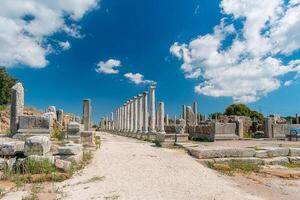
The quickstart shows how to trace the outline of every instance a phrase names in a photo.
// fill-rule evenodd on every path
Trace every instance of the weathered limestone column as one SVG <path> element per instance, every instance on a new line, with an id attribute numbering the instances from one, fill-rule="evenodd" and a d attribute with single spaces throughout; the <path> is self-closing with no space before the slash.
<path id="1" fill-rule="evenodd" d="M 115 113 L 111 112 L 111 125 L 110 129 L 113 130 L 114 130 L 114 114 Z"/>
<path id="2" fill-rule="evenodd" d="M 273 123 L 272 118 L 268 117 L 264 119 L 264 129 L 265 135 L 269 138 L 273 138 L 272 123 Z"/>
<path id="3" fill-rule="evenodd" d="M 193 106 L 193 111 L 195 115 L 195 125 L 199 124 L 198 123 L 198 112 L 197 103 L 198 102 L 194 101 Z"/>
<path id="4" fill-rule="evenodd" d="M 128 119 L 127 111 L 128 113 L 127 105 L 127 101 L 124 105 L 124 131 L 127 132 L 128 128 L 127 124 L 128 125 L 127 121 Z"/>
<path id="5" fill-rule="evenodd" d="M 58 109 L 56 112 L 57 116 L 57 121 L 62 125 L 63 124 L 63 120 L 64 112 L 62 109 Z"/>
<path id="6" fill-rule="evenodd" d="M 174 117 L 174 124 L 176 124 L 177 118 L 176 114 Z"/>
<path id="7" fill-rule="evenodd" d="M 132 100 L 130 100 L 130 132 L 133 132 L 134 124 L 134 101 Z"/>
<path id="8" fill-rule="evenodd" d="M 186 106 L 184 104 L 182 107 L 182 117 L 186 122 Z"/>
<path id="9" fill-rule="evenodd" d="M 150 91 L 149 95 L 150 99 L 150 119 L 149 132 L 154 133 L 157 131 L 155 129 L 156 125 L 156 121 L 155 117 L 156 119 L 155 106 L 155 91 L 156 87 L 155 85 L 151 85 L 150 87 Z"/>
<path id="10" fill-rule="evenodd" d="M 239 138 L 241 138 L 241 140 L 244 136 L 244 132 L 243 119 L 238 119 L 237 122 L 237 129 Z"/>
<path id="11" fill-rule="evenodd" d="M 148 133 L 148 108 L 147 110 L 148 106 L 147 93 L 148 92 L 143 92 L 143 125 L 142 129 L 143 133 Z"/>
<path id="12" fill-rule="evenodd" d="M 130 129 L 130 103 L 131 102 L 127 101 L 127 107 L 126 105 L 127 109 L 127 130 L 129 133 Z"/>
<path id="13" fill-rule="evenodd" d="M 126 131 L 125 130 L 125 108 L 124 103 L 121 110 L 122 112 L 122 123 L 121 128 L 122 126 L 122 132 Z"/>
<path id="14" fill-rule="evenodd" d="M 163 102 L 159 102 L 158 109 L 158 121 L 159 119 L 158 125 L 158 129 L 159 133 L 165 133 L 164 124 L 164 119 L 165 115 L 164 108 L 164 104 Z"/>
<path id="15" fill-rule="evenodd" d="M 106 130 L 109 130 L 109 119 L 107 115 L 106 118 Z"/>
<path id="16" fill-rule="evenodd" d="M 11 112 L 10 121 L 10 129 L 11 133 L 15 134 L 18 130 L 19 118 L 20 115 L 23 115 L 24 107 L 24 89 L 22 84 L 21 83 L 17 83 L 12 87 L 11 100 L 11 105 L 10 114 Z"/>
<path id="17" fill-rule="evenodd" d="M 83 119 L 84 127 L 84 131 L 88 131 L 90 130 L 91 120 L 91 99 L 84 99 L 83 104 Z"/>
<path id="18" fill-rule="evenodd" d="M 137 132 L 140 133 L 142 132 L 143 120 L 143 100 L 142 96 L 143 97 L 142 95 L 138 95 L 138 105 L 137 114 L 138 112 L 137 119 L 138 117 L 137 124 Z"/>
<path id="19" fill-rule="evenodd" d="M 133 114 L 134 112 L 133 119 L 133 123 L 134 121 L 133 126 L 133 132 L 136 133 L 137 131 L 138 118 L 137 120 L 138 116 L 138 97 L 136 96 L 134 96 L 133 105 L 134 105 L 133 108 Z"/>
<path id="20" fill-rule="evenodd" d="M 169 123 L 169 116 L 170 115 L 166 114 L 166 124 L 168 127 Z"/>

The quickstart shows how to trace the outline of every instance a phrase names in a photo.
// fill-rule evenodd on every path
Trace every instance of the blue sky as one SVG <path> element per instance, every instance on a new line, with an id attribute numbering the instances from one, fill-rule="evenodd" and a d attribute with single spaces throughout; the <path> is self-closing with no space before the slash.
<path id="1" fill-rule="evenodd" d="M 32 48 L 24 48 L 22 41 L 14 46 L 6 46 L 11 52 L 11 56 L 18 55 L 14 60 L 0 53 L 0 64 L 8 67 L 8 72 L 23 82 L 26 90 L 26 105 L 44 109 L 49 105 L 54 105 L 67 111 L 82 114 L 82 99 L 92 98 L 93 118 L 95 122 L 102 116 L 107 114 L 125 101 L 148 88 L 149 82 L 154 80 L 157 84 L 157 101 L 165 101 L 166 112 L 171 116 L 180 113 L 181 104 L 191 104 L 196 99 L 200 113 L 223 112 L 225 107 L 234 102 L 239 101 L 246 103 L 252 108 L 261 111 L 265 114 L 276 113 L 284 115 L 293 115 L 299 111 L 300 105 L 299 81 L 297 79 L 300 41 L 299 33 L 294 33 L 300 23 L 296 20 L 294 26 L 285 28 L 288 32 L 281 31 L 281 22 L 285 16 L 292 18 L 285 10 L 280 14 L 281 18 L 277 19 L 273 12 L 276 8 L 295 9 L 299 6 L 297 0 L 273 5 L 267 0 L 258 2 L 262 7 L 265 2 L 269 7 L 269 18 L 274 18 L 275 22 L 261 23 L 265 26 L 259 30 L 260 38 L 250 35 L 246 35 L 247 31 L 253 33 L 252 21 L 242 14 L 243 9 L 255 10 L 249 14 L 257 13 L 257 17 L 261 16 L 260 6 L 253 4 L 247 6 L 243 0 L 235 1 L 188 0 L 166 0 L 162 1 L 118 0 L 80 0 L 83 4 L 73 5 L 67 4 L 57 6 L 54 1 L 46 1 L 45 5 L 39 5 L 58 13 L 56 23 L 52 16 L 41 17 L 32 9 L 17 10 L 19 18 L 23 18 L 27 24 L 20 24 L 29 32 Z M 213 44 L 214 40 L 221 44 L 218 50 L 228 57 L 238 56 L 238 61 L 229 65 L 224 57 L 215 54 Z M 245 44 L 242 50 L 243 54 L 233 54 L 229 50 L 234 45 L 234 40 Z M 15 9 L 13 5 L 23 3 L 17 0 L 0 3 L 1 8 Z M 123 75 L 130 73 L 143 75 L 143 79 L 136 78 L 136 83 Z M 4 13 L 0 18 L 0 30 L 1 28 L 1 17 L 19 23 L 17 17 Z M 236 69 L 237 74 L 222 72 L 221 67 Z M 36 20 L 42 20 L 39 26 L 26 28 Z M 294 40 L 290 41 L 282 37 L 289 33 Z M 100 61 L 103 66 L 114 71 L 100 70 Z M 234 3 L 242 5 L 238 10 L 234 10 Z M 54 21 L 53 26 L 44 24 L 48 20 Z M 29 4 L 41 4 L 37 1 L 28 0 Z M 6 39 L 0 33 L 0 44 Z M 35 31 L 45 25 L 44 32 Z M 24 19 L 24 15 L 34 16 L 29 19 Z M 25 50 L 17 53 L 15 47 Z M 243 74 L 247 65 L 250 71 Z M 265 70 L 264 65 L 273 65 Z M 210 63 L 219 59 L 221 63 Z M 52 29 L 46 32 L 47 25 Z M 296 45 L 286 49 L 292 43 Z M 265 43 L 264 36 L 269 40 Z M 256 74 L 250 75 L 253 70 Z M 289 62 L 294 60 L 296 64 Z"/>

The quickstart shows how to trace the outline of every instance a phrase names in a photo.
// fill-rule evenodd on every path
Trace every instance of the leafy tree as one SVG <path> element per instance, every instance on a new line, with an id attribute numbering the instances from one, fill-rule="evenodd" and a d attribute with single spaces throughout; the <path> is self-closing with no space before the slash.
<path id="1" fill-rule="evenodd" d="M 243 104 L 233 104 L 229 106 L 225 109 L 225 115 L 232 115 L 243 116 L 247 116 L 253 119 L 255 118 L 257 120 L 261 123 L 263 122 L 263 118 L 264 118 L 262 114 L 256 111 L 251 110 L 250 108 Z"/>
<path id="2" fill-rule="evenodd" d="M 5 68 L 4 67 L 0 67 L 0 105 L 5 105 L 9 103 L 10 102 L 11 94 L 11 87 L 16 83 L 16 79 L 12 77 L 7 73 Z"/>

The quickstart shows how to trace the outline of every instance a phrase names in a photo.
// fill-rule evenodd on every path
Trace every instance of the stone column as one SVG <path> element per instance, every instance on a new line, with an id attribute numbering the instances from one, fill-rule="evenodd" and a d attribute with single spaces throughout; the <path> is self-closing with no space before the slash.
<path id="1" fill-rule="evenodd" d="M 129 133 L 130 129 L 130 103 L 131 102 L 127 101 L 127 107 L 126 105 L 127 109 L 127 130 Z"/>
<path id="2" fill-rule="evenodd" d="M 134 124 L 134 100 L 130 100 L 130 132 L 133 132 Z"/>
<path id="3" fill-rule="evenodd" d="M 155 133 L 156 132 L 155 128 L 156 126 L 155 122 L 156 124 L 156 119 L 154 118 L 156 118 L 155 114 L 156 116 L 155 109 L 155 91 L 156 87 L 155 85 L 151 85 L 150 87 L 150 91 L 149 95 L 150 99 L 150 119 L 149 132 Z"/>
<path id="4" fill-rule="evenodd" d="M 158 125 L 158 129 L 159 133 L 165 133 L 164 124 L 164 119 L 165 115 L 164 108 L 164 104 L 163 102 L 159 102 L 158 109 L 158 118 L 159 120 Z"/>
<path id="5" fill-rule="evenodd" d="M 148 108 L 147 110 L 148 106 L 147 93 L 148 92 L 143 92 L 143 125 L 142 129 L 143 133 L 148 133 Z"/>
<path id="6" fill-rule="evenodd" d="M 182 117 L 186 122 L 186 106 L 184 104 L 182 107 Z"/>
<path id="7" fill-rule="evenodd" d="M 137 124 L 137 132 L 140 133 L 142 132 L 143 120 L 143 100 L 142 96 L 143 97 L 142 95 L 138 95 L 138 105 L 137 114 L 138 112 L 137 119 L 138 117 Z"/>
<path id="8" fill-rule="evenodd" d="M 177 118 L 176 114 L 174 117 L 174 124 L 176 124 Z"/>
<path id="9" fill-rule="evenodd" d="M 168 127 L 169 123 L 169 116 L 170 115 L 166 114 L 166 124 Z"/>
<path id="10" fill-rule="evenodd" d="M 84 99 L 83 104 L 83 119 L 84 127 L 84 131 L 88 131 L 90 130 L 91 120 L 91 100 L 89 99 Z"/>
<path id="11" fill-rule="evenodd" d="M 114 130 L 114 114 L 115 113 L 111 112 L 111 130 Z"/>
<path id="12" fill-rule="evenodd" d="M 194 101 L 193 106 L 193 111 L 195 115 L 195 125 L 199 124 L 198 123 L 198 112 L 197 103 L 198 102 Z"/>
<path id="13" fill-rule="evenodd" d="M 238 119 L 236 125 L 237 123 L 237 130 L 239 138 L 241 138 L 241 140 L 244 136 L 244 131 L 243 127 L 244 129 L 243 123 L 243 119 Z"/>
<path id="14" fill-rule="evenodd" d="M 58 109 L 56 112 L 57 116 L 57 121 L 62 125 L 63 124 L 63 120 L 64 112 L 62 109 Z"/>
<path id="15" fill-rule="evenodd" d="M 106 130 L 109 130 L 109 119 L 107 115 L 106 118 Z"/>
<path id="16" fill-rule="evenodd" d="M 124 104 L 121 108 L 121 131 L 123 132 L 125 128 L 124 127 Z"/>
<path id="17" fill-rule="evenodd" d="M 126 131 L 127 133 L 128 129 L 128 122 L 127 124 L 128 116 L 128 111 L 127 107 L 128 109 L 127 103 L 127 101 L 124 105 L 124 131 Z"/>
<path id="18" fill-rule="evenodd" d="M 133 119 L 133 123 L 134 121 L 133 126 L 133 132 L 135 133 L 137 132 L 138 116 L 138 98 L 136 95 L 134 98 L 133 106 L 134 104 L 133 109 L 133 114 L 134 112 Z"/>
<path id="19" fill-rule="evenodd" d="M 21 83 L 17 83 L 12 87 L 11 94 L 11 99 L 10 118 L 10 127 L 11 133 L 15 134 L 18 130 L 19 118 L 20 115 L 23 115 L 24 107 L 24 89 L 22 84 Z"/>

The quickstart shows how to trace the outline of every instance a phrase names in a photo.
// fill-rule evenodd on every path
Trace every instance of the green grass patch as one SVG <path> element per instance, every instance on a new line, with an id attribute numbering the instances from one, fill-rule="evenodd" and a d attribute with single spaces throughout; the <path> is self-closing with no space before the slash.
<path id="1" fill-rule="evenodd" d="M 257 164 L 244 162 L 240 161 L 231 161 L 227 163 L 209 163 L 206 165 L 210 168 L 225 174 L 230 175 L 234 175 L 234 173 L 239 173 L 248 174 L 253 172 L 258 173 L 261 169 L 261 165 Z"/>
<path id="2" fill-rule="evenodd" d="M 7 109 L 7 105 L 0 105 L 0 111 L 3 111 Z"/>
<path id="3" fill-rule="evenodd" d="M 289 168 L 300 168 L 300 163 L 286 163 L 282 166 Z"/>

